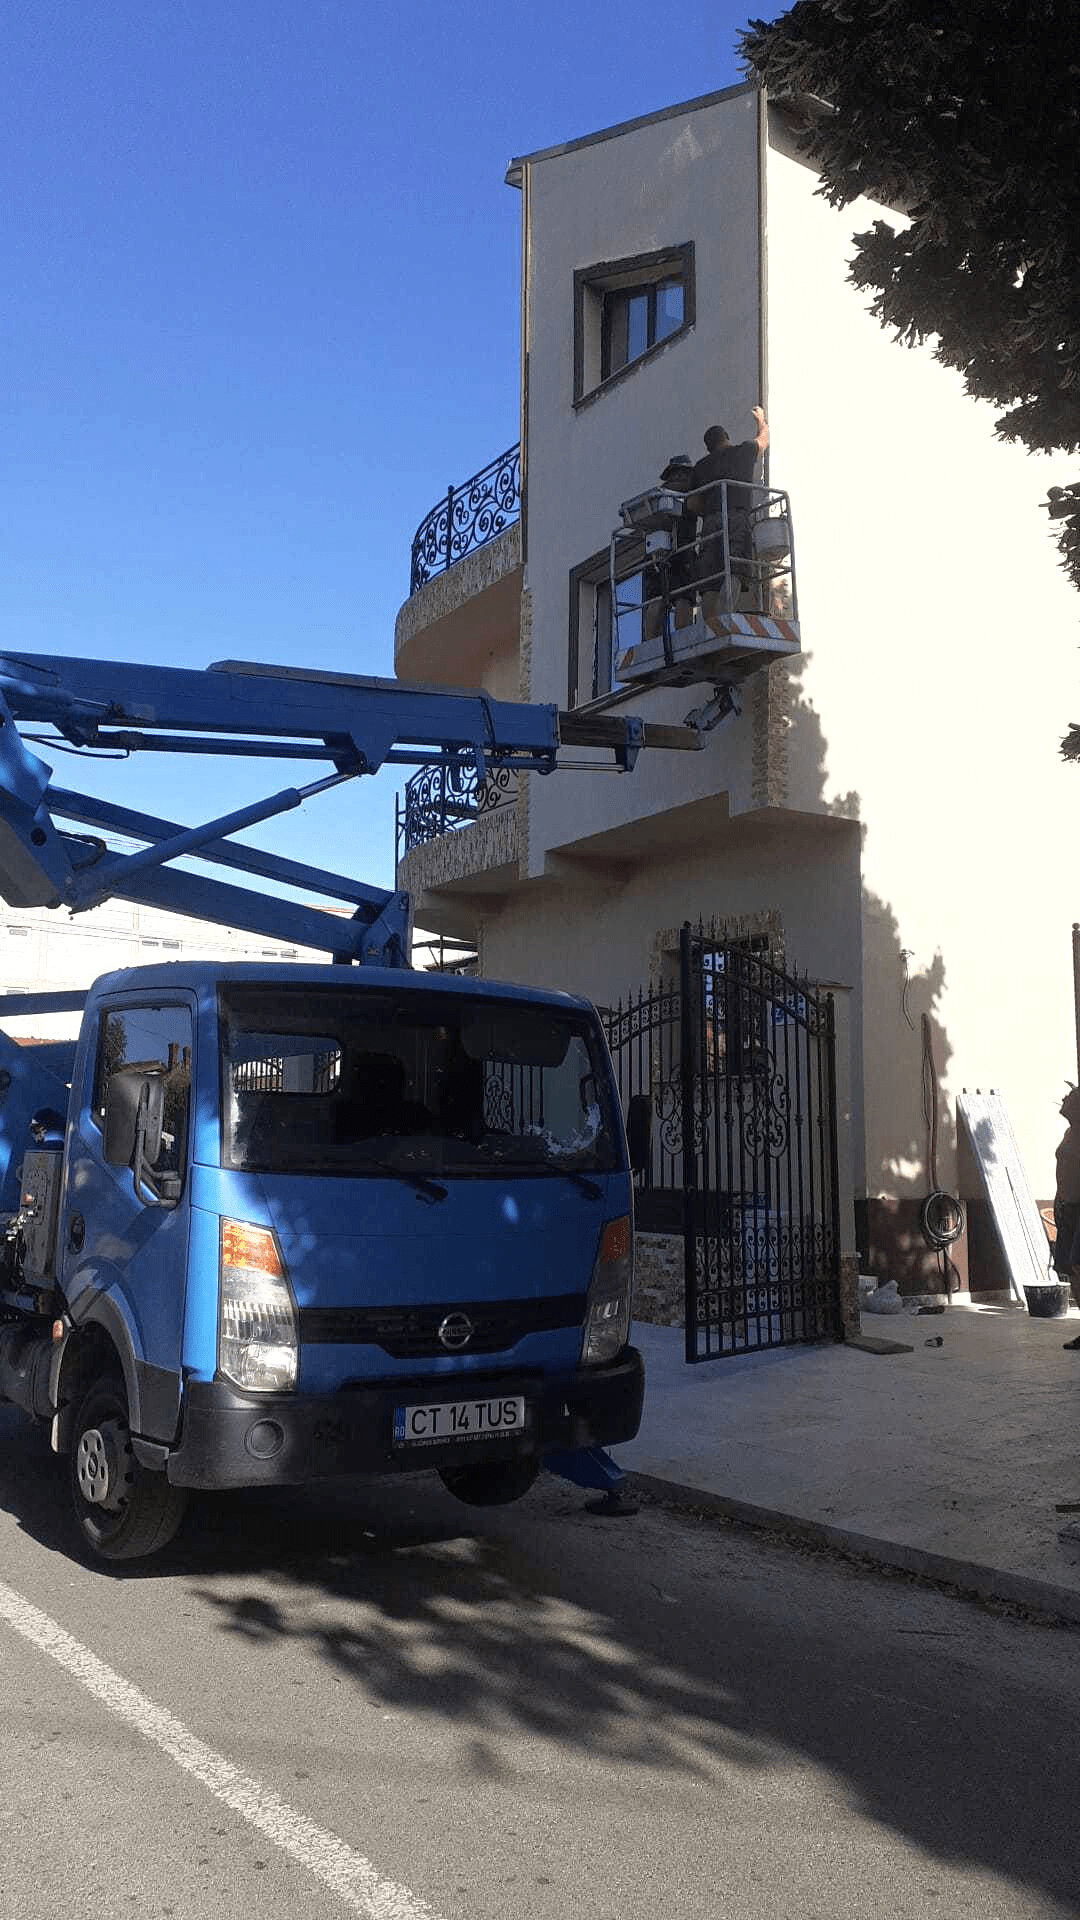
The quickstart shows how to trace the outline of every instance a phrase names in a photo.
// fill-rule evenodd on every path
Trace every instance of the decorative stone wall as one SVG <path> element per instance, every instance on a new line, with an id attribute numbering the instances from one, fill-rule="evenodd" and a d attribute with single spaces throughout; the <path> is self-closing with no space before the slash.
<path id="1" fill-rule="evenodd" d="M 400 861 L 397 871 L 397 886 L 419 900 L 427 888 L 436 889 L 491 869 L 516 863 L 518 856 L 518 818 L 516 802 L 512 801 L 468 825 L 439 836 L 422 846 L 411 849 Z"/>
<path id="2" fill-rule="evenodd" d="M 401 606 L 395 624 L 395 660 L 419 633 L 429 628 L 472 598 L 498 582 L 521 565 L 521 529 L 518 521 L 486 544 L 474 550 L 426 583 Z"/>
<path id="3" fill-rule="evenodd" d="M 532 609 L 532 593 L 528 587 L 523 587 L 520 606 L 519 643 L 519 699 L 526 704 L 531 700 L 531 671 L 533 632 Z"/>
<path id="4" fill-rule="evenodd" d="M 635 1238 L 635 1282 L 634 1317 L 641 1322 L 678 1328 L 684 1326 L 684 1245 L 682 1236 L 638 1232 Z M 860 1330 L 858 1299 L 858 1259 L 856 1254 L 842 1254 L 840 1264 L 840 1302 L 841 1320 L 845 1336 L 856 1335 Z"/>
<path id="5" fill-rule="evenodd" d="M 845 1337 L 860 1334 L 860 1316 L 858 1300 L 858 1275 L 859 1265 L 857 1253 L 842 1253 L 840 1259 L 840 1306 L 842 1327 Z"/>
<path id="6" fill-rule="evenodd" d="M 753 743 L 751 801 L 753 808 L 782 807 L 788 803 L 788 738 L 792 697 L 791 677 L 786 663 L 778 662 L 754 676 L 752 697 Z"/>
<path id="7" fill-rule="evenodd" d="M 684 1245 L 682 1236 L 638 1232 L 635 1237 L 635 1282 L 634 1313 L 635 1319 L 655 1325 L 681 1327 L 684 1323 Z"/>
<path id="8" fill-rule="evenodd" d="M 523 586 L 520 609 L 519 644 L 519 698 L 524 704 L 531 701 L 531 672 L 533 643 L 532 592 Z M 518 780 L 517 817 L 517 843 L 520 879 L 528 879 L 529 847 L 529 810 L 532 781 L 527 774 Z"/>

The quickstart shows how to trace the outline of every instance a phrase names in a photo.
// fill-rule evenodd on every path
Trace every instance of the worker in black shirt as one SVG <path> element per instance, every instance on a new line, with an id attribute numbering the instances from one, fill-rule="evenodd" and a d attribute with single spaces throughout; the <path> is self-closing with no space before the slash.
<path id="1" fill-rule="evenodd" d="M 769 427 L 762 407 L 751 409 L 758 429 L 754 438 L 733 445 L 724 427 L 712 426 L 703 434 L 707 452 L 694 466 L 687 508 L 701 517 L 698 578 L 702 585 L 702 613 L 708 625 L 718 612 L 731 610 L 739 582 L 738 560 L 750 557 L 750 510 L 753 495 L 748 490 L 754 481 L 758 458 L 769 446 Z M 724 497 L 727 493 L 727 527 L 732 560 L 730 591 L 728 586 L 724 535 Z M 739 483 L 723 489 L 720 482 Z"/>

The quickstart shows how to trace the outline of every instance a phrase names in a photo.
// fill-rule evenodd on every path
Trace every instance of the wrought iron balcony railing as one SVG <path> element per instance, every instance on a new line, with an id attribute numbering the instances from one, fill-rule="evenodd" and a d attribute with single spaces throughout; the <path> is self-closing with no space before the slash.
<path id="1" fill-rule="evenodd" d="M 514 445 L 460 487 L 449 486 L 446 497 L 423 519 L 413 539 L 411 553 L 410 594 L 469 553 L 494 539 L 518 518 L 520 510 L 520 445 Z"/>
<path id="2" fill-rule="evenodd" d="M 516 802 L 517 781 L 509 767 L 493 767 L 480 782 L 473 767 L 439 766 L 421 768 L 406 784 L 396 809 L 396 864 L 408 852 Z"/>

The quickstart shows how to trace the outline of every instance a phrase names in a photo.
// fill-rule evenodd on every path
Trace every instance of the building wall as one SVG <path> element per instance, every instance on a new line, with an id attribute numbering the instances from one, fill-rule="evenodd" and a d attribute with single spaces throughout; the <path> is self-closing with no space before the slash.
<path id="1" fill-rule="evenodd" d="M 541 883 L 519 888 L 485 926 L 485 972 L 585 994 L 607 1005 L 647 983 L 654 966 L 658 938 L 670 932 L 670 952 L 677 950 L 677 929 L 688 919 L 753 921 L 755 916 L 772 915 L 788 955 L 814 979 L 851 990 L 861 974 L 858 892 L 859 832 L 844 823 L 757 816 L 729 823 L 716 811 L 717 832 L 709 831 L 710 802 L 685 810 L 683 853 L 653 864 L 642 849 L 635 861 L 606 868 L 567 861 Z"/>
<path id="2" fill-rule="evenodd" d="M 607 547 L 620 502 L 653 483 L 672 452 L 701 454 L 704 427 L 718 421 L 752 433 L 749 410 L 758 399 L 760 344 L 757 103 L 751 89 L 737 89 L 712 103 L 527 163 L 524 303 L 527 356 L 527 575 L 533 626 L 528 698 L 568 704 L 569 569 Z M 696 315 L 694 326 L 581 407 L 573 407 L 574 271 L 687 243 L 695 245 Z M 647 755 L 629 779 L 603 774 L 532 783 L 525 871 L 542 874 L 548 851 L 577 841 L 585 818 L 595 833 L 720 790 L 732 792 L 734 810 L 750 803 L 754 725 L 747 714 L 698 756 Z M 634 697 L 631 709 L 657 720 L 680 722 L 699 698 L 693 688 Z"/>
<path id="3" fill-rule="evenodd" d="M 1035 1193 L 1051 1193 L 1063 1078 L 1075 1070 L 1070 929 L 1080 912 L 1058 852 L 1080 805 L 1077 771 L 1059 762 L 1057 744 L 1073 709 L 1077 667 L 1077 599 L 1061 574 L 1040 503 L 1048 485 L 1072 477 L 1068 462 L 1034 458 L 994 440 L 992 410 L 965 397 L 959 379 L 934 361 L 929 349 L 904 350 L 882 330 L 845 278 L 852 236 L 883 211 L 864 201 L 838 214 L 814 193 L 814 175 L 774 147 L 767 166 L 768 375 L 772 478 L 792 493 L 804 657 L 793 673 L 787 770 L 789 805 L 858 817 L 863 823 L 865 1055 L 867 1194 L 912 1197 L 927 1191 L 927 1134 L 923 1112 L 924 1012 L 930 1016 L 935 1065 L 942 1084 L 939 1180 L 956 1192 L 955 1096 L 965 1084 L 1002 1090 Z"/>
<path id="4" fill-rule="evenodd" d="M 933 1072 L 940 1082 L 937 1182 L 969 1199 L 974 1176 L 956 1156 L 955 1095 L 965 1084 L 1002 1090 L 1036 1194 L 1050 1192 L 1063 1078 L 1075 1070 L 1070 925 L 1079 916 L 1056 852 L 1076 813 L 1078 772 L 1057 759 L 1076 670 L 1077 599 L 1061 575 L 1040 503 L 1049 484 L 1073 477 L 1066 462 L 1034 459 L 993 439 L 993 419 L 929 353 L 895 346 L 845 281 L 852 236 L 882 211 L 866 203 L 837 214 L 815 192 L 815 179 L 785 148 L 779 116 L 762 154 L 760 96 L 741 90 L 523 163 L 526 489 L 520 695 L 567 704 L 570 570 L 606 546 L 621 501 L 650 484 L 673 452 L 701 453 L 703 427 L 718 419 L 740 438 L 760 397 L 773 426 L 769 478 L 792 495 L 804 655 L 747 687 L 743 714 L 720 725 L 701 755 L 644 754 L 632 776 L 582 772 L 524 780 L 516 818 L 517 872 L 504 860 L 497 892 L 456 894 L 457 911 L 475 916 L 485 972 L 585 992 L 607 1005 L 647 981 L 668 932 L 685 920 L 778 915 L 787 957 L 838 992 L 845 1077 L 844 1184 L 860 1203 L 864 1244 L 912 1258 L 907 1278 L 927 1278 L 917 1210 L 931 1180 L 924 1087 Z M 574 271 L 690 241 L 695 244 L 695 325 L 582 407 L 573 405 Z M 676 723 L 702 696 L 692 689 L 633 696 L 629 710 Z"/>
<path id="5" fill-rule="evenodd" d="M 813 980 L 834 990 L 838 1030 L 837 1073 L 842 1249 L 848 1254 L 856 1244 L 854 1197 L 864 1191 L 860 993 L 862 971 L 859 878 L 860 836 L 856 825 L 831 819 L 757 814 L 728 822 L 718 801 L 684 809 L 684 847 L 681 855 L 651 862 L 641 853 L 635 862 L 603 869 L 566 860 L 545 881 L 520 887 L 498 913 L 484 919 L 482 961 L 487 975 L 581 993 L 608 1007 L 644 986 L 677 979 L 678 929 L 686 919 L 726 922 L 733 934 L 768 932 Z"/>
<path id="6" fill-rule="evenodd" d="M 702 454 L 704 428 L 720 421 L 736 439 L 751 436 L 763 382 L 762 121 L 758 93 L 738 88 L 727 95 L 528 163 L 525 180 L 526 570 L 532 625 L 527 697 L 567 702 L 570 570 L 607 545 L 621 501 L 655 481 L 671 453 Z M 609 1004 L 649 979 L 659 942 L 685 919 L 779 920 L 788 958 L 837 990 L 841 1013 L 845 1082 L 842 1155 L 848 1197 L 864 1175 L 860 1080 L 862 974 L 858 829 L 812 803 L 813 821 L 775 810 L 786 794 L 787 681 L 776 673 L 746 689 L 743 714 L 720 725 L 700 755 L 644 754 L 630 776 L 574 774 L 529 782 L 520 846 L 522 882 L 498 913 L 484 916 L 484 971 L 572 988 Z M 574 272 L 691 241 L 695 249 L 694 327 L 582 405 L 573 406 Z M 676 724 L 706 696 L 702 688 L 633 695 L 628 709 Z"/>

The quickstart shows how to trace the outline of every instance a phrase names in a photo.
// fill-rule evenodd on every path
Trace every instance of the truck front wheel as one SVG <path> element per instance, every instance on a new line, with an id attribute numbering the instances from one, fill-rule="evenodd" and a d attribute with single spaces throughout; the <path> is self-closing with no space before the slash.
<path id="1" fill-rule="evenodd" d="M 98 1558 L 114 1562 L 148 1556 L 169 1543 L 180 1524 L 186 1503 L 186 1491 L 172 1486 L 164 1473 L 146 1469 L 137 1461 L 131 1441 L 125 1390 L 120 1380 L 107 1375 L 94 1382 L 82 1401 L 75 1422 L 70 1460 L 73 1507 L 82 1540 Z"/>
<path id="2" fill-rule="evenodd" d="M 499 1462 L 472 1464 L 439 1470 L 445 1489 L 465 1504 L 482 1507 L 508 1504 L 524 1496 L 531 1488 L 539 1474 L 539 1464 L 533 1457 Z"/>

